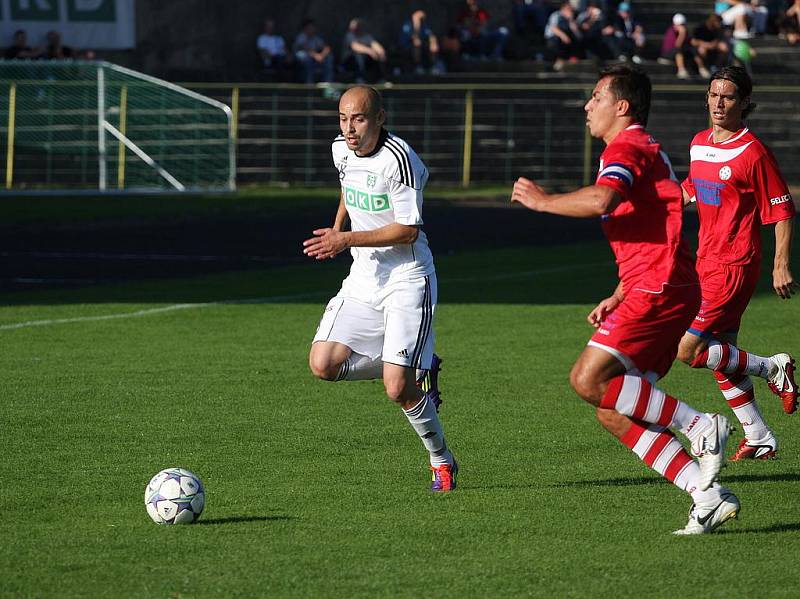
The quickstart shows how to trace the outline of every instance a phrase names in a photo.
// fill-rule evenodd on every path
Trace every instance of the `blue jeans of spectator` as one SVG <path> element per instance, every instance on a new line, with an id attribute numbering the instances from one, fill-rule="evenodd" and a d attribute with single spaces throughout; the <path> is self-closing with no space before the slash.
<path id="1" fill-rule="evenodd" d="M 478 36 L 471 37 L 463 42 L 463 47 L 464 53 L 473 56 L 479 56 L 495 58 L 502 58 L 507 40 L 508 31 L 504 28 L 493 30 L 488 30 L 482 33 Z"/>
<path id="2" fill-rule="evenodd" d="M 331 53 L 327 54 L 321 63 L 315 60 L 312 56 L 305 52 L 297 52 L 296 57 L 301 70 L 301 75 L 303 83 L 314 83 L 316 77 L 323 82 L 332 82 L 334 79 L 334 61 Z"/>

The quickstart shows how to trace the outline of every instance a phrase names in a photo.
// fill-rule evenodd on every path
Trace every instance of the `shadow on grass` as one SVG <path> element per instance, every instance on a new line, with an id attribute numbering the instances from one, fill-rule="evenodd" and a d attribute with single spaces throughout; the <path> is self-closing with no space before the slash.
<path id="1" fill-rule="evenodd" d="M 547 485 L 547 487 L 552 488 L 587 487 L 610 486 L 627 486 L 661 484 L 668 482 L 656 477 L 642 477 L 638 478 L 619 478 L 600 480 L 563 481 Z M 465 489 L 486 490 L 508 490 L 519 489 L 542 488 L 541 484 L 535 484 L 499 483 L 497 484 L 492 484 L 472 486 L 468 486 L 459 485 L 459 488 Z"/>
<path id="2" fill-rule="evenodd" d="M 235 516 L 223 518 L 200 519 L 194 524 L 199 525 L 216 525 L 233 524 L 253 522 L 284 521 L 288 521 L 295 520 L 295 517 L 282 515 L 277 515 L 273 516 Z"/>
<path id="3" fill-rule="evenodd" d="M 664 478 L 654 477 L 632 477 L 605 479 L 566 481 L 551 484 L 550 487 L 558 488 L 563 487 L 621 486 L 632 486 L 658 484 L 670 484 Z M 800 473 L 758 474 L 733 474 L 727 475 L 723 472 L 720 480 L 724 483 L 769 482 L 800 482 Z M 504 484 L 485 488 L 505 488 Z"/>
<path id="4" fill-rule="evenodd" d="M 583 487 L 606 486 L 633 486 L 659 484 L 663 484 L 669 482 L 663 479 L 655 477 L 626 477 L 624 478 L 567 481 L 563 481 L 558 483 L 554 483 L 548 486 L 557 488 L 562 487 Z"/>
<path id="5" fill-rule="evenodd" d="M 716 531 L 715 534 L 740 534 L 763 533 L 790 533 L 800 531 L 800 522 L 793 522 L 795 523 L 776 524 L 768 527 L 750 528 L 727 528 Z"/>
<path id="6" fill-rule="evenodd" d="M 723 471 L 721 479 L 724 482 L 793 482 L 800 481 L 800 473 L 759 474 L 736 474 L 726 475 Z"/>

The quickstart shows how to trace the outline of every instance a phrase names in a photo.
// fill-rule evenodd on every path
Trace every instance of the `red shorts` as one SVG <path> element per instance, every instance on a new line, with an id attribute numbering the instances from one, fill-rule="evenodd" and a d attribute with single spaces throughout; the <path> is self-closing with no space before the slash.
<path id="1" fill-rule="evenodd" d="M 718 334 L 736 334 L 739 329 L 742 316 L 755 290 L 759 277 L 759 263 L 755 262 L 744 266 L 733 266 L 715 263 L 698 258 L 696 266 L 701 281 L 702 299 L 700 309 L 687 332 L 707 339 Z"/>
<path id="2" fill-rule="evenodd" d="M 635 290 L 627 294 L 623 302 L 610 314 L 591 338 L 589 345 L 604 349 L 619 359 L 627 370 L 637 370 L 643 374 L 654 371 L 660 379 L 667 373 L 676 357 L 679 343 L 700 306 L 701 297 L 699 285 L 680 286 L 664 286 L 664 290 L 658 294 Z"/>

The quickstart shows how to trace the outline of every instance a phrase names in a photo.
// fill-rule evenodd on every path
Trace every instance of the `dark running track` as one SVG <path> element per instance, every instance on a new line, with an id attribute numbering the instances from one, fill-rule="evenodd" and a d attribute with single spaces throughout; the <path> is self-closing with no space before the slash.
<path id="1" fill-rule="evenodd" d="M 116 281 L 181 277 L 240 270 L 259 269 L 309 261 L 301 252 L 301 243 L 315 228 L 329 226 L 337 204 L 333 200 L 330 205 L 306 208 L 300 213 L 262 211 L 255 214 L 193 214 L 177 219 L 116 218 L 83 222 L 78 218 L 66 223 L 27 225 L 0 225 L 0 291 L 7 292 L 36 289 L 73 287 Z M 505 198 L 463 201 L 427 200 L 425 208 L 425 229 L 435 256 L 469 250 L 519 246 L 565 244 L 602 238 L 599 222 L 594 219 L 569 219 L 536 214 L 517 207 L 509 207 Z M 690 217 L 686 226 L 694 226 L 694 218 Z"/>

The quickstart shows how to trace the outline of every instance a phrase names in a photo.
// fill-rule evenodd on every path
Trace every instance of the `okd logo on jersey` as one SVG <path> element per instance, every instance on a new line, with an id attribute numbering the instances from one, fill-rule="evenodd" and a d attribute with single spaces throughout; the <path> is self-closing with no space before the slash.
<path id="1" fill-rule="evenodd" d="M 344 189 L 345 205 L 367 212 L 381 212 L 387 210 L 391 207 L 389 201 L 388 194 L 384 193 L 378 194 L 373 194 L 352 188 L 346 187 Z"/>

